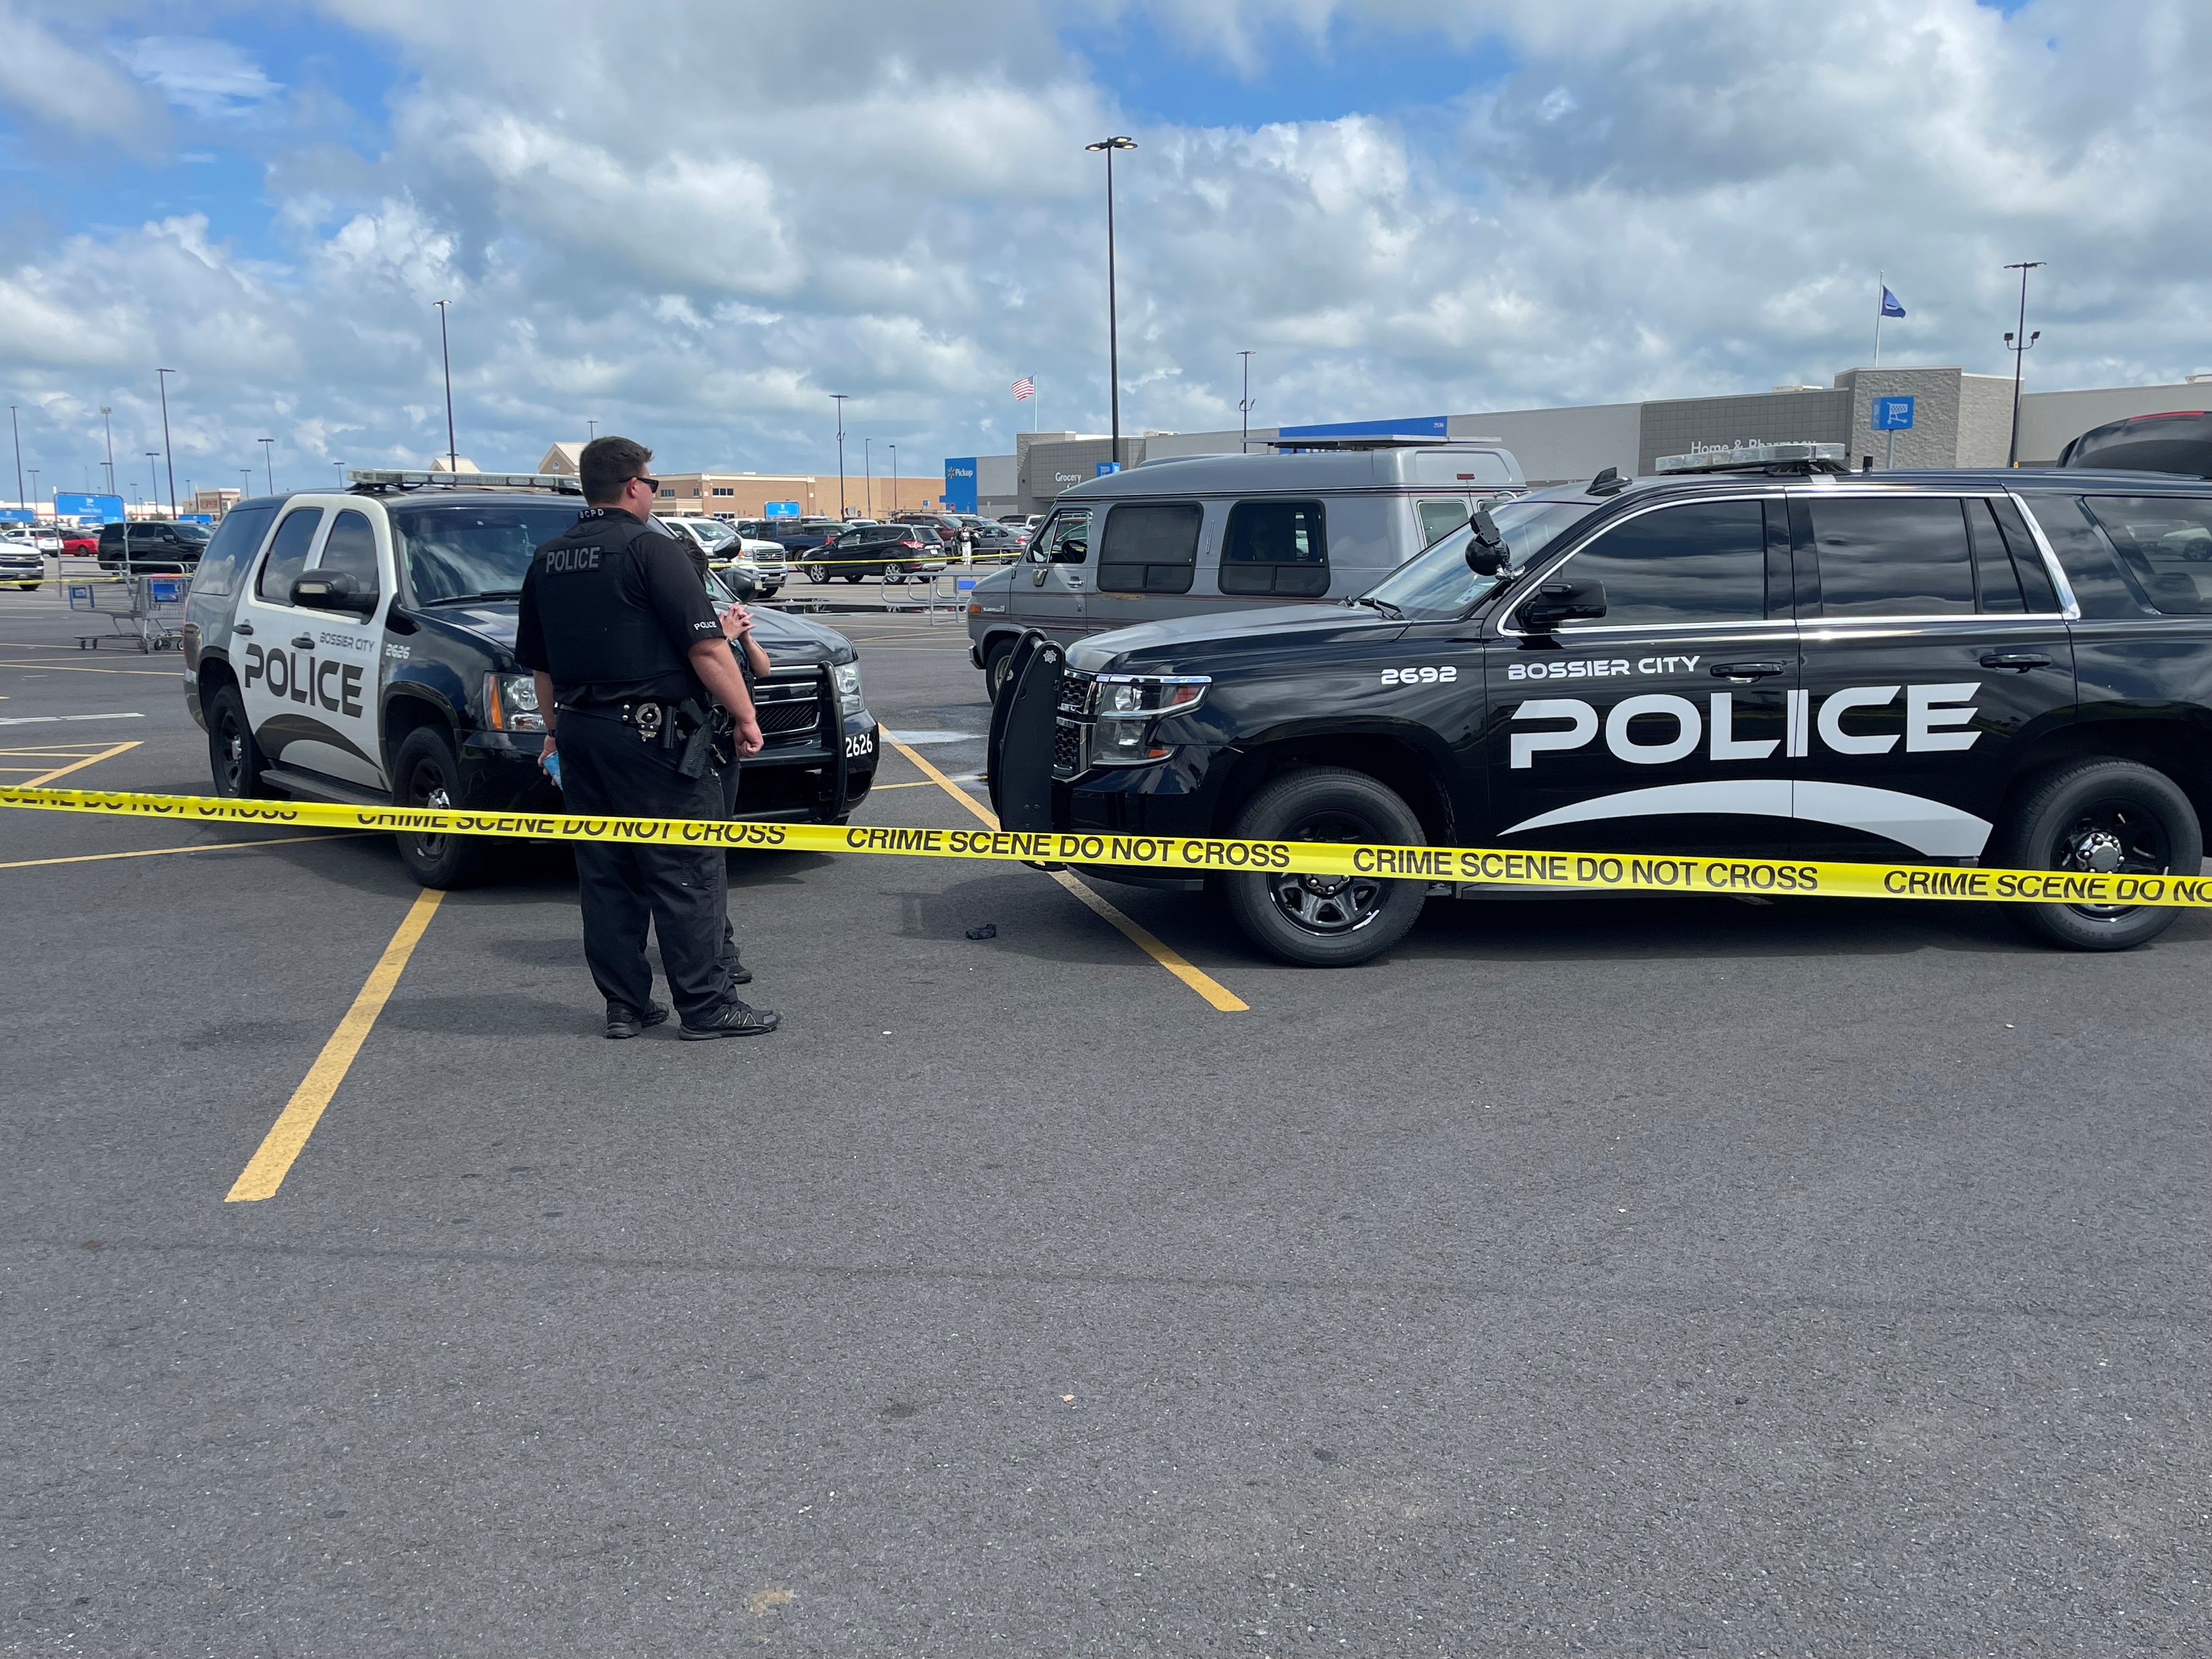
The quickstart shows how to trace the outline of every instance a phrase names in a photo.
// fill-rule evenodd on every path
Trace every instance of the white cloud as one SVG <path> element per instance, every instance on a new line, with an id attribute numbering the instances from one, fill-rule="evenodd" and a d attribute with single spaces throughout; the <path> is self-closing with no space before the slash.
<path id="1" fill-rule="evenodd" d="M 282 269 L 237 252 L 246 223 L 171 218 L 113 238 L 66 240 L 0 276 L 0 361 L 61 419 L 157 360 L 187 370 L 176 389 L 210 459 L 247 460 L 261 431 L 324 459 L 423 459 L 444 446 L 433 300 L 449 297 L 464 446 L 487 465 L 524 465 L 590 417 L 649 441 L 669 465 L 826 465 L 831 391 L 855 392 L 848 425 L 923 462 L 1007 442 L 1009 380 L 1036 373 L 1048 426 L 1105 421 L 1102 179 L 1085 139 L 1132 130 L 1144 147 L 1119 163 L 1125 426 L 1188 429 L 1236 423 L 1237 350 L 1252 348 L 1261 420 L 1344 418 L 1678 394 L 1826 378 L 1867 353 L 1877 265 L 1913 313 L 1885 331 L 1885 356 L 2001 369 L 2011 258 L 2039 258 L 2035 375 L 2047 384 L 2105 384 L 2212 368 L 2212 223 L 2197 200 L 2212 157 L 2212 12 L 2186 0 L 2040 0 L 2011 18 L 1962 0 L 1868 0 L 1846 12 L 1565 0 L 1254 8 L 1213 0 L 1158 6 L 1160 28 L 1236 73 L 1262 76 L 1281 33 L 1380 28 L 1413 53 L 1450 40 L 1504 41 L 1516 68 L 1460 100 L 1453 131 L 1370 114 L 1247 128 L 1135 125 L 1051 36 L 1051 11 L 1016 0 L 812 9 L 672 0 L 651 15 L 516 0 L 337 0 L 331 9 L 410 63 L 378 155 L 292 145 L 270 173 L 269 229 L 293 255 Z M 252 58 L 173 41 L 135 64 L 187 108 L 250 109 L 278 90 Z"/>
<path id="2" fill-rule="evenodd" d="M 281 90 L 249 54 L 230 42 L 201 37 L 146 36 L 135 40 L 123 56 L 132 73 L 155 86 L 174 104 L 205 118 L 233 118 L 252 113 L 258 106 Z"/>

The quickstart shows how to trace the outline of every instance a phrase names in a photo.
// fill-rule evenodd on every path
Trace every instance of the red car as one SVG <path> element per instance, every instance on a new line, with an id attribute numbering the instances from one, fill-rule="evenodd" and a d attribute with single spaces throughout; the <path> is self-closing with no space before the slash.
<path id="1" fill-rule="evenodd" d="M 62 532 L 62 552 L 64 556 L 96 556 L 99 547 L 98 530 L 65 529 Z"/>

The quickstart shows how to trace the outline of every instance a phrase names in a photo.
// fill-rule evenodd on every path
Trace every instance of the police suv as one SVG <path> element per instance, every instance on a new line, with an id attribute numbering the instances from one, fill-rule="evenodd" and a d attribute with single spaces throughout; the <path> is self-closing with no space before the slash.
<path id="1" fill-rule="evenodd" d="M 456 483 L 441 473 L 353 471 L 351 489 L 248 499 L 228 510 L 197 566 L 185 611 L 184 690 L 188 710 L 208 733 L 215 790 L 226 797 L 283 794 L 331 802 L 474 810 L 559 811 L 560 793 L 538 763 L 544 731 L 532 678 L 512 655 L 520 585 L 536 547 L 574 524 L 581 504 L 574 480 L 531 475 L 477 475 Z M 723 775 L 733 813 L 749 818 L 842 823 L 872 786 L 878 753 L 878 725 L 864 704 L 856 650 L 840 633 L 806 619 L 757 610 L 756 629 L 774 671 L 752 689 L 765 748 Z M 404 833 L 396 837 L 405 865 L 424 885 L 451 887 L 489 872 L 498 841 Z"/>
<path id="2" fill-rule="evenodd" d="M 2197 874 L 2212 793 L 2212 483 L 2148 473 L 2004 471 L 1854 474 L 1813 446 L 1776 447 L 1763 458 L 1537 492 L 1495 508 L 1344 605 L 1190 617 L 1054 646 L 1036 635 L 994 722 L 992 782 L 1006 828 L 1185 836 L 1476 846 L 1586 852 Z M 1404 935 L 1432 890 L 1477 896 L 1480 884 L 1228 872 L 1212 879 L 1252 940 L 1291 962 L 1327 966 L 1365 961 Z M 2044 938 L 2076 949 L 2126 949 L 2162 932 L 2172 909 L 2059 903 L 2018 908 Z M 1788 873 L 1759 869 L 1759 890 L 1786 890 Z"/>

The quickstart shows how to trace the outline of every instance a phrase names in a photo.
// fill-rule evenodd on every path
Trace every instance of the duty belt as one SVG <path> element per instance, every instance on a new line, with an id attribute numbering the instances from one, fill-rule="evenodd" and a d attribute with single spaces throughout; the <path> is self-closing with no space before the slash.
<path id="1" fill-rule="evenodd" d="M 613 720 L 630 726 L 644 743 L 656 743 L 665 750 L 683 750 L 678 768 L 680 775 L 695 779 L 704 775 L 710 759 L 713 736 L 712 721 L 696 702 L 688 698 L 681 702 L 647 699 L 619 703 L 593 704 L 556 704 L 561 713 Z"/>

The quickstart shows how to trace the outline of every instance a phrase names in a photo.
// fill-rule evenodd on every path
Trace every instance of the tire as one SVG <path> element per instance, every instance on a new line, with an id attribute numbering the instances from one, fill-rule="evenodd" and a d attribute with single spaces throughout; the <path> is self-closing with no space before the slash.
<path id="1" fill-rule="evenodd" d="M 810 562 L 804 566 L 806 575 L 810 581 L 817 584 L 826 584 L 830 579 L 830 572 L 819 563 Z"/>
<path id="2" fill-rule="evenodd" d="M 884 566 L 882 579 L 886 584 L 902 585 L 908 580 L 908 570 L 904 565 L 893 563 Z"/>
<path id="3" fill-rule="evenodd" d="M 850 584 L 858 585 L 863 580 L 866 572 L 847 572 L 844 579 Z"/>
<path id="4" fill-rule="evenodd" d="M 216 794 L 227 799 L 255 799 L 267 794 L 261 778 L 265 762 L 256 743 L 237 686 L 226 684 L 217 690 L 206 708 L 210 767 Z"/>
<path id="5" fill-rule="evenodd" d="M 2025 787 L 2000 830 L 1992 862 L 2002 867 L 2041 870 L 2113 870 L 2124 873 L 2197 873 L 2203 857 L 2202 828 L 2185 792 L 2165 774 L 2134 762 L 2096 757 L 2054 768 Z M 2087 951 L 2133 949 L 2166 931 L 2180 912 L 2169 907 L 2047 904 L 2009 907 L 2031 935 L 2063 947 Z"/>
<path id="6" fill-rule="evenodd" d="M 1279 958 L 1301 966 L 1345 967 L 1369 961 L 1403 939 L 1425 904 L 1425 883 L 1360 877 L 1320 878 L 1286 874 L 1227 873 L 1218 878 L 1229 911 L 1249 939 Z M 1312 767 L 1290 772 L 1265 787 L 1243 806 L 1231 833 L 1238 838 L 1421 845 L 1427 840 L 1420 822 L 1400 796 L 1368 775 L 1340 768 Z"/>
<path id="7" fill-rule="evenodd" d="M 446 810 L 467 810 L 470 804 L 462 796 L 459 769 L 453 743 L 441 729 L 425 726 L 407 734 L 393 760 L 394 804 L 404 806 L 433 806 Z M 481 878 L 488 860 L 488 844 L 477 838 L 401 831 L 395 837 L 404 865 L 422 886 L 450 890 L 468 885 Z"/>
<path id="8" fill-rule="evenodd" d="M 986 678 L 988 696 L 994 704 L 1003 690 L 1009 673 L 1014 647 L 1012 641 L 1001 641 L 994 644 L 987 652 L 983 671 Z"/>

